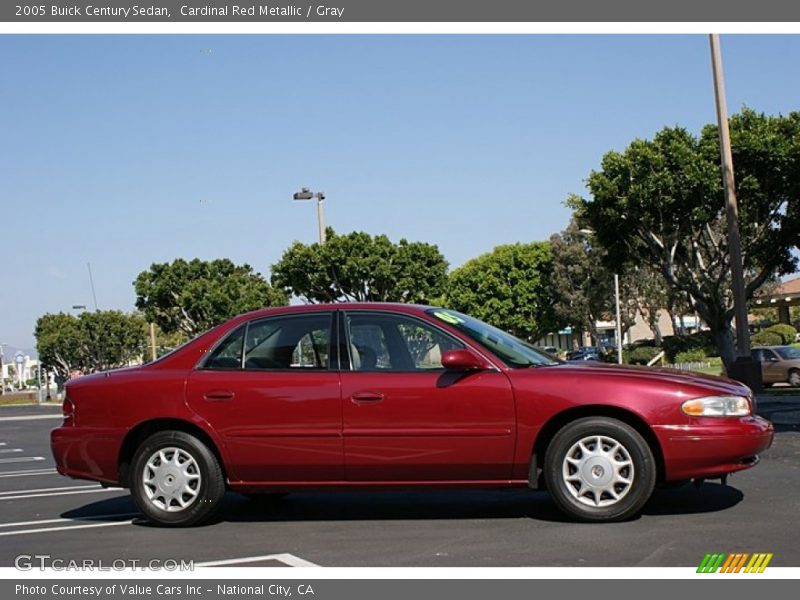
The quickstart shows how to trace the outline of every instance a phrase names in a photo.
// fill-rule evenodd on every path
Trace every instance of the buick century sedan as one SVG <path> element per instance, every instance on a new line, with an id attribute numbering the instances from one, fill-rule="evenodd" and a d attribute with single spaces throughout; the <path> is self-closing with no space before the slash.
<path id="1" fill-rule="evenodd" d="M 128 488 L 141 512 L 158 525 L 187 526 L 209 518 L 227 490 L 254 495 L 310 490 L 348 490 L 527 487 L 547 490 L 563 513 L 581 521 L 620 521 L 639 514 L 657 485 L 721 477 L 754 466 L 773 440 L 773 425 L 753 413 L 753 397 L 748 387 L 724 378 L 591 362 L 567 364 L 496 328 L 453 310 L 411 305 L 356 303 L 273 308 L 242 315 L 213 329 L 151 364 L 81 377 L 67 384 L 62 425 L 51 432 L 51 446 L 60 474 Z"/>

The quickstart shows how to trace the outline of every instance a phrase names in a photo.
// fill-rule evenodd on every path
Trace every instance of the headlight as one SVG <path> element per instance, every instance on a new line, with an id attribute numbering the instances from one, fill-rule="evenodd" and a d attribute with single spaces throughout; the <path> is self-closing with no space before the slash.
<path id="1" fill-rule="evenodd" d="M 747 416 L 751 414 L 751 408 L 749 400 L 745 397 L 739 396 L 710 396 L 695 399 L 684 402 L 681 407 L 682 411 L 689 416 L 718 417 L 730 417 Z"/>

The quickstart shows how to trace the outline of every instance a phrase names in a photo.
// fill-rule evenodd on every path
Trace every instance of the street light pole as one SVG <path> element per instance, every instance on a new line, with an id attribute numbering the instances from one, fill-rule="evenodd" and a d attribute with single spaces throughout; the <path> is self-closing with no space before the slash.
<path id="1" fill-rule="evenodd" d="M 5 384 L 3 374 L 4 352 L 4 347 L 9 344 L 4 343 L 0 343 L 0 397 L 5 393 Z"/>
<path id="2" fill-rule="evenodd" d="M 751 354 L 741 250 L 741 242 L 738 224 L 738 211 L 725 90 L 720 44 L 718 34 L 710 34 L 709 37 L 720 147 L 722 177 L 723 181 L 732 285 L 736 332 L 736 361 L 728 371 L 728 376 L 741 381 L 758 391 L 763 386 L 760 365 L 752 360 Z"/>
<path id="3" fill-rule="evenodd" d="M 621 315 L 620 301 L 619 278 L 618 272 L 614 274 L 615 294 L 615 332 L 617 351 L 617 360 L 618 364 L 623 364 L 622 338 Z M 594 230 L 585 228 L 577 231 L 581 234 L 586 237 L 594 235 Z"/>
<path id="4" fill-rule="evenodd" d="M 710 34 L 710 43 L 720 146 L 722 174 L 724 189 L 728 239 L 731 264 L 737 344 L 737 356 L 746 357 L 750 355 L 750 348 L 742 264 L 740 235 L 738 225 L 738 211 L 728 118 L 722 62 L 718 34 Z"/>
<path id="5" fill-rule="evenodd" d="M 297 201 L 302 201 L 316 199 L 317 201 L 317 216 L 319 232 L 319 243 L 323 245 L 326 241 L 326 236 L 324 222 L 324 214 L 323 203 L 325 199 L 324 193 L 320 192 L 314 193 L 310 192 L 309 188 L 304 187 L 298 192 L 293 195 L 293 199 Z"/>
<path id="6" fill-rule="evenodd" d="M 614 275 L 615 291 L 616 315 L 615 323 L 616 325 L 617 351 L 617 361 L 619 365 L 623 364 L 622 337 L 621 315 L 620 302 L 619 276 L 616 272 Z"/>

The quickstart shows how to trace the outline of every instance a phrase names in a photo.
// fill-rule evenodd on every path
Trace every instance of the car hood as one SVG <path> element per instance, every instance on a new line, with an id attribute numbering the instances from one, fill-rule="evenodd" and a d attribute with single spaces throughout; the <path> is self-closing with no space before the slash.
<path id="1" fill-rule="evenodd" d="M 752 394 L 751 389 L 737 381 L 725 377 L 709 375 L 673 369 L 611 364 L 596 362 L 567 362 L 551 368 L 563 374 L 572 374 L 577 377 L 585 376 L 606 376 L 623 379 L 643 379 L 671 384 L 686 385 L 707 388 L 713 393 L 748 396 Z"/>

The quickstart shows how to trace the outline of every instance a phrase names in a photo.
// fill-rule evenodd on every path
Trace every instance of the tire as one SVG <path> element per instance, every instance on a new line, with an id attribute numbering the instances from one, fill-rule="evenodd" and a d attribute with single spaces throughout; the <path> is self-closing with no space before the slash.
<path id="1" fill-rule="evenodd" d="M 587 522 L 607 522 L 627 520 L 637 515 L 651 496 L 656 482 L 656 464 L 650 447 L 640 434 L 626 423 L 608 417 L 590 417 L 577 420 L 565 426 L 554 436 L 546 450 L 544 471 L 547 488 L 559 509 L 574 519 Z"/>
<path id="2" fill-rule="evenodd" d="M 800 370 L 792 369 L 788 375 L 788 383 L 793 387 L 800 387 Z"/>
<path id="3" fill-rule="evenodd" d="M 220 465 L 213 452 L 202 442 L 195 437 L 182 431 L 163 431 L 154 434 L 144 440 L 137 449 L 134 455 L 131 468 L 131 494 L 140 511 L 151 521 L 159 525 L 177 527 L 195 525 L 210 517 L 217 508 L 225 492 L 225 481 Z"/>

